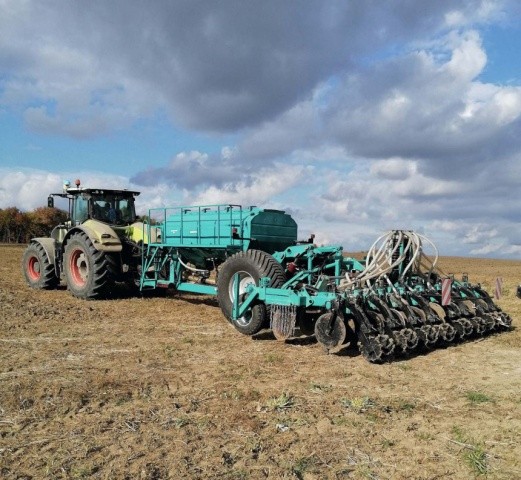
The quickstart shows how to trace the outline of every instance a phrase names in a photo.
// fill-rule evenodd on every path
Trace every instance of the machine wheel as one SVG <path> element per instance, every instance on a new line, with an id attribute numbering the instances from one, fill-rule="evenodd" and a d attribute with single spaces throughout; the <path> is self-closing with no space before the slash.
<path id="1" fill-rule="evenodd" d="M 71 236 L 65 247 L 64 258 L 64 268 L 67 286 L 73 295 L 80 298 L 89 299 L 101 298 L 107 295 L 110 291 L 113 285 L 116 272 L 117 263 L 114 256 L 105 252 L 96 250 L 93 245 L 89 237 L 84 232 L 78 232 Z"/>
<path id="2" fill-rule="evenodd" d="M 328 352 L 332 351 L 343 344 L 346 338 L 347 330 L 343 318 L 339 315 L 332 312 L 327 312 L 320 316 L 316 321 L 314 330 L 317 341 L 325 347 Z"/>
<path id="3" fill-rule="evenodd" d="M 55 267 L 51 264 L 47 255 L 42 245 L 32 241 L 23 254 L 22 265 L 25 278 L 29 286 L 36 289 L 51 289 L 56 288 L 59 283 L 59 279 L 56 275 Z"/>
<path id="4" fill-rule="evenodd" d="M 264 303 L 257 303 L 242 317 L 236 320 L 232 320 L 232 311 L 234 296 L 234 274 L 239 274 L 239 290 L 241 295 L 246 292 L 246 288 L 250 284 L 258 285 L 261 278 L 270 277 L 270 287 L 281 287 L 285 281 L 285 273 L 283 267 L 270 255 L 265 252 L 257 250 L 249 250 L 244 252 L 240 252 L 232 256 L 221 266 L 217 281 L 217 299 L 223 313 L 238 331 L 246 335 L 253 335 L 259 331 L 267 324 L 268 316 L 268 309 Z"/>

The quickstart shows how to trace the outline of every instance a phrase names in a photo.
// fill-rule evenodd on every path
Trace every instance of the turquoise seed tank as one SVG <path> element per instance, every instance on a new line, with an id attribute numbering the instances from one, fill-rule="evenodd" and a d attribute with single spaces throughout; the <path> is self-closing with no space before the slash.
<path id="1" fill-rule="evenodd" d="M 244 208 L 239 205 L 210 205 L 204 206 L 179 207 L 164 209 L 155 209 L 150 211 L 150 216 L 154 218 L 160 217 L 161 243 L 167 246 L 180 248 L 189 257 L 195 261 L 197 266 L 203 266 L 199 259 L 206 258 L 209 249 L 221 259 L 226 259 L 222 254 L 235 250 L 259 249 L 271 254 L 283 250 L 297 241 L 297 225 L 291 216 L 280 210 L 264 209 L 253 207 Z"/>
<path id="2" fill-rule="evenodd" d="M 245 207 L 238 205 L 205 205 L 150 209 L 149 218 L 154 221 L 147 225 L 144 237 L 156 240 L 148 243 L 143 251 L 143 267 L 140 282 L 141 289 L 147 289 L 167 286 L 183 291 L 216 294 L 215 287 L 199 282 L 195 285 L 191 282 L 183 282 L 182 271 L 187 269 L 201 278 L 208 278 L 211 271 L 226 260 L 230 256 L 240 251 L 259 250 L 270 254 L 284 250 L 297 242 L 297 224 L 290 215 L 280 210 Z M 174 264 L 185 268 L 175 268 Z"/>

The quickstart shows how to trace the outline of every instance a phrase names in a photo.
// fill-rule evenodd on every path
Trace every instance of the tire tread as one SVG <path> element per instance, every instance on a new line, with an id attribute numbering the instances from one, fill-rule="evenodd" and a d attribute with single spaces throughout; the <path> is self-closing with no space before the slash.
<path id="1" fill-rule="evenodd" d="M 252 307 L 252 320 L 248 326 L 239 326 L 231 319 L 231 312 L 232 306 L 228 291 L 230 281 L 236 271 L 240 269 L 245 269 L 247 265 L 253 269 L 258 278 L 269 277 L 270 281 L 269 286 L 275 288 L 280 287 L 286 282 L 285 271 L 281 264 L 275 260 L 273 256 L 263 251 L 253 250 L 242 251 L 235 254 L 228 258 L 221 268 L 217 283 L 218 287 L 217 300 L 225 317 L 242 333 L 248 335 L 253 335 L 268 325 L 269 319 L 269 307 L 262 303 L 257 304 Z"/>
<path id="2" fill-rule="evenodd" d="M 27 282 L 32 288 L 49 290 L 57 287 L 59 283 L 59 279 L 56 274 L 55 266 L 51 264 L 43 246 L 39 243 L 35 241 L 31 241 L 24 253 L 23 260 L 23 266 L 24 274 L 26 277 Z M 37 258 L 40 265 L 40 278 L 36 282 L 28 280 L 27 261 L 31 256 L 35 256 Z"/>
<path id="3" fill-rule="evenodd" d="M 86 248 L 85 254 L 92 258 L 92 267 L 88 274 L 92 276 L 92 283 L 86 291 L 78 294 L 69 288 L 75 296 L 88 299 L 100 299 L 109 296 L 116 275 L 117 261 L 110 253 L 104 252 L 96 249 L 88 236 L 83 232 L 77 232 L 70 237 L 69 242 L 76 241 L 83 243 Z M 64 267 L 68 270 L 68 264 Z"/>

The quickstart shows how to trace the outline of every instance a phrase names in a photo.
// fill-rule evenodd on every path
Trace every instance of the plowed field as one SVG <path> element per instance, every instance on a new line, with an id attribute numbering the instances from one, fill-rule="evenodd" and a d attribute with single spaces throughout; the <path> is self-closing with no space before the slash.
<path id="1" fill-rule="evenodd" d="M 481 282 L 490 293 L 496 276 L 504 277 L 504 294 L 498 304 L 514 318 L 514 330 L 382 365 L 369 364 L 351 347 L 333 355 L 327 355 L 311 336 L 280 343 L 267 331 L 252 338 L 241 335 L 225 321 L 213 298 L 173 294 L 165 298 L 124 298 L 94 302 L 75 299 L 63 288 L 56 291 L 34 291 L 25 286 L 20 269 L 22 246 L 0 246 L 0 479 L 183 479 L 283 479 L 466 479 L 481 475 L 494 479 L 521 479 L 521 300 L 515 297 L 515 287 L 521 280 L 521 262 L 449 258 L 442 259 L 444 270 L 460 274 L 467 271 L 472 281 Z"/>

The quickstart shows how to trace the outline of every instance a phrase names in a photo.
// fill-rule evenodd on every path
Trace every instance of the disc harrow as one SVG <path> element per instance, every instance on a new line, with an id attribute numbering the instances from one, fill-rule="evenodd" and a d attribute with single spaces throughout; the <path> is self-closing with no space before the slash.
<path id="1" fill-rule="evenodd" d="M 366 309 L 370 304 L 379 306 L 377 310 L 368 309 L 364 311 L 357 305 L 351 306 L 355 316 L 360 325 L 360 332 L 358 336 L 358 346 L 363 356 L 371 362 L 390 361 L 394 356 L 408 355 L 414 352 L 449 345 L 456 342 L 510 329 L 511 325 L 511 318 L 495 306 L 491 308 L 481 299 L 455 301 L 445 307 L 433 302 L 419 302 L 416 296 L 416 305 L 409 303 L 406 298 L 389 295 L 387 301 L 382 298 L 370 298 L 365 303 Z M 397 299 L 401 301 L 401 305 L 390 307 Z"/>
<path id="2" fill-rule="evenodd" d="M 369 252 L 364 269 L 338 288 L 355 296 L 357 300 L 348 305 L 357 321 L 366 326 L 358 339 L 358 345 L 363 356 L 373 362 L 386 361 L 397 355 L 407 355 L 420 350 L 430 349 L 510 329 L 513 320 L 497 306 L 481 286 L 469 284 L 465 275 L 461 282 L 443 274 L 436 266 L 438 256 L 436 250 L 432 260 L 424 254 L 422 246 L 425 238 L 412 232 L 394 231 L 376 241 Z M 444 304 L 442 297 L 442 278 L 450 278 L 450 300 Z M 359 288 L 364 282 L 366 289 Z"/>
<path id="3" fill-rule="evenodd" d="M 287 279 L 282 287 L 269 289 L 267 279 L 258 286 L 250 285 L 245 293 L 244 304 L 266 303 L 271 311 L 271 326 L 276 337 L 283 340 L 295 334 L 298 326 L 302 334 L 310 331 L 310 323 L 314 322 L 314 333 L 317 340 L 328 352 L 335 351 L 347 344 L 357 345 L 362 355 L 371 362 L 385 362 L 400 356 L 406 356 L 510 329 L 513 320 L 497 306 L 485 290 L 479 285 L 469 283 L 467 275 L 458 280 L 440 270 L 437 265 L 438 255 L 436 248 L 430 240 L 414 232 L 397 230 L 383 235 L 371 247 L 363 262 L 342 255 L 342 247 L 317 247 L 311 244 L 297 245 L 273 256 L 285 267 Z M 424 253 L 424 245 L 428 245 L 433 252 L 429 255 Z M 234 305 L 238 315 L 244 315 L 240 305 Z"/>

